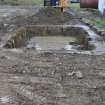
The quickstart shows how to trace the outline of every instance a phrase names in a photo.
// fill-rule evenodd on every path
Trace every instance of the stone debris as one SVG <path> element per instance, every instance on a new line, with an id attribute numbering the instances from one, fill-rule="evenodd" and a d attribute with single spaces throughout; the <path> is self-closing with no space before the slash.
<path id="1" fill-rule="evenodd" d="M 82 79 L 83 77 L 83 76 L 82 72 L 78 71 L 75 73 L 75 74 L 78 79 Z"/>
<path id="2" fill-rule="evenodd" d="M 78 78 L 78 79 L 82 79 L 83 77 L 83 73 L 79 71 L 74 71 L 70 73 L 68 73 L 68 76 L 74 76 Z"/>

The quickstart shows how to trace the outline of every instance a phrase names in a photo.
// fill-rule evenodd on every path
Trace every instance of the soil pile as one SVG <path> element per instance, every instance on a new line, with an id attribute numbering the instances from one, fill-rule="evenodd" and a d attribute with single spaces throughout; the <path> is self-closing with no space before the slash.
<path id="1" fill-rule="evenodd" d="M 46 8 L 42 8 L 35 14 L 31 16 L 17 16 L 11 20 L 13 25 L 14 24 L 15 24 L 19 26 L 22 25 L 31 24 L 29 25 L 33 24 L 31 25 L 35 24 L 33 25 L 38 24 L 62 24 L 66 22 L 71 20 L 73 17 L 70 13 L 65 12 L 61 12 L 60 8 L 54 8 L 48 7 Z"/>
<path id="2" fill-rule="evenodd" d="M 30 18 L 30 23 L 34 22 L 34 24 L 37 18 L 37 23 L 42 24 L 61 24 L 68 21 L 74 17 L 68 13 L 64 12 L 61 12 L 60 8 L 53 8 L 47 7 L 49 8 L 44 8 L 40 9 L 38 13 L 35 15 L 31 17 Z"/>

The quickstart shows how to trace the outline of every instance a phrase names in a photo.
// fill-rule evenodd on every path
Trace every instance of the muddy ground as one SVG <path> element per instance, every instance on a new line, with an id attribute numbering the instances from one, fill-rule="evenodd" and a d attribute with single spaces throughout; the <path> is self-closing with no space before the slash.
<path id="1" fill-rule="evenodd" d="M 17 7 L 5 6 L 1 6 L 0 9 L 0 45 L 1 46 L 0 51 L 0 105 L 105 105 L 105 55 L 83 54 L 71 53 L 63 52 L 57 51 L 59 52 L 53 51 L 49 52 L 49 51 L 44 52 L 42 51 L 29 50 L 24 48 L 22 49 L 9 49 L 3 48 L 3 46 L 6 42 L 14 33 L 20 26 L 29 25 L 44 24 L 78 24 L 82 24 L 81 19 L 76 17 L 76 12 L 74 10 L 68 9 L 63 13 L 62 14 L 59 10 L 57 13 L 58 14 L 57 18 L 54 16 L 52 19 L 52 15 L 56 13 L 56 12 L 55 8 L 50 14 L 47 10 L 47 15 L 45 10 L 41 10 L 37 7 L 29 7 L 21 6 Z M 95 16 L 89 15 L 91 16 L 91 18 Z M 49 19 L 49 15 L 51 16 Z M 70 20 L 69 22 L 69 18 L 70 16 Z M 56 23 L 54 20 L 56 19 Z M 44 18 L 41 17 L 44 16 Z M 47 20 L 48 17 L 48 22 Z"/>

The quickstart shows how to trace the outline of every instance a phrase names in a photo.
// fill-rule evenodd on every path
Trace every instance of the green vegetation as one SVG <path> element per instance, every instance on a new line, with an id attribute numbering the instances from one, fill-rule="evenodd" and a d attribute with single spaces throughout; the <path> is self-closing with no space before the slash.
<path id="1" fill-rule="evenodd" d="M 80 9 L 80 3 L 70 3 L 70 6 L 71 8 Z"/>
<path id="2" fill-rule="evenodd" d="M 42 5 L 44 0 L 0 0 L 0 3 L 4 4 L 15 5 Z M 80 8 L 80 4 L 78 3 L 72 3 L 68 2 L 71 3 L 68 5 L 72 8 L 76 8 L 79 9 Z"/>
<path id="3" fill-rule="evenodd" d="M 99 26 L 100 27 L 105 27 L 105 19 L 95 19 L 94 21 L 95 25 Z"/>
<path id="4" fill-rule="evenodd" d="M 42 5 L 44 0 L 0 0 L 0 3 L 8 4 L 13 5 L 23 5 L 21 4 L 26 5 Z M 79 9 L 80 8 L 80 4 L 78 3 L 72 3 L 68 2 L 71 3 L 68 5 L 72 8 L 76 8 Z"/>
<path id="5" fill-rule="evenodd" d="M 90 24 L 100 27 L 105 27 L 105 18 L 98 18 L 97 20 L 97 18 L 93 20 L 94 19 L 88 19 L 84 18 L 82 19 L 83 21 L 84 22 L 88 24 Z"/>
<path id="6" fill-rule="evenodd" d="M 43 2 L 43 0 L 0 0 L 1 3 L 5 4 L 16 5 L 21 5 L 19 4 L 24 5 L 41 5 Z"/>

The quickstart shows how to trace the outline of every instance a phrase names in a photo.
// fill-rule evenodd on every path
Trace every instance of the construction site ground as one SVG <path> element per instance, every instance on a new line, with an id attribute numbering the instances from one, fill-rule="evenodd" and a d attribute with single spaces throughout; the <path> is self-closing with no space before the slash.
<path id="1" fill-rule="evenodd" d="M 84 54 L 71 52 L 67 53 L 64 51 L 36 51 L 32 49 L 21 48 L 15 49 L 17 48 L 11 48 L 11 49 L 3 47 L 11 36 L 19 29 L 17 28 L 23 27 L 29 25 L 88 25 L 81 20 L 85 19 L 93 19 L 97 17 L 98 19 L 102 18 L 97 14 L 93 14 L 91 10 L 85 9 L 81 10 L 69 9 L 71 8 L 64 9 L 64 11 L 62 14 L 59 8 L 55 9 L 49 8 L 48 9 L 35 6 L 9 6 L 0 6 L 0 105 L 105 105 L 105 54 L 84 53 Z"/>

